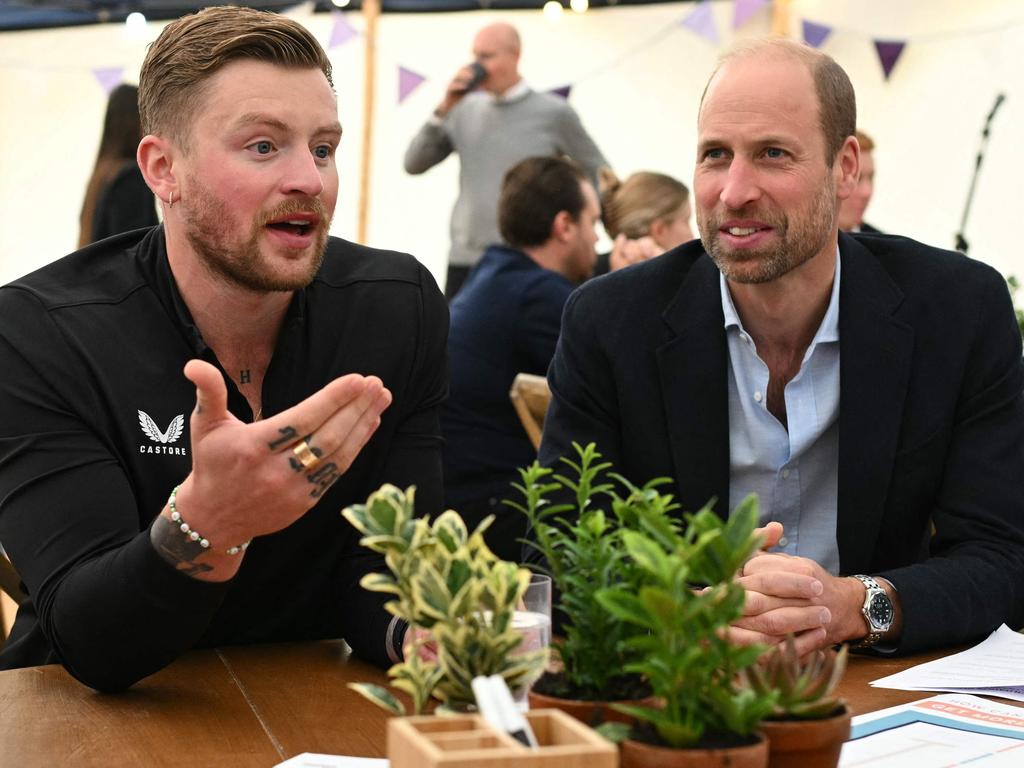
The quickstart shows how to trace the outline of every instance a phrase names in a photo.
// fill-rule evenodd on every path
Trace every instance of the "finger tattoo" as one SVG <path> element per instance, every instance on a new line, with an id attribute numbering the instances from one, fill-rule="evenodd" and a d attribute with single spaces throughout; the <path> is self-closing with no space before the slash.
<path id="1" fill-rule="evenodd" d="M 337 464 L 333 462 L 328 462 L 309 473 L 307 480 L 316 486 L 309 496 L 312 498 L 318 498 L 323 495 L 340 476 Z"/>
<path id="2" fill-rule="evenodd" d="M 282 446 L 290 443 L 294 441 L 298 434 L 296 430 L 290 426 L 286 426 L 279 429 L 278 431 L 281 436 L 277 439 L 269 443 L 268 446 L 271 451 L 275 451 Z"/>

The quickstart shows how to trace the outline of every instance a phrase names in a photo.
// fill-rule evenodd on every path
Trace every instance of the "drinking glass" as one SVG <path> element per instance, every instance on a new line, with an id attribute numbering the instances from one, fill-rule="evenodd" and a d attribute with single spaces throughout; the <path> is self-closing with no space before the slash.
<path id="1" fill-rule="evenodd" d="M 551 634 L 552 586 L 550 577 L 546 575 L 533 574 L 520 604 L 513 616 L 513 627 L 524 636 L 517 652 L 526 653 L 547 647 L 550 643 Z M 514 699 L 521 710 L 526 711 L 528 707 L 528 691 L 534 681 L 531 680 L 528 684 L 513 692 Z"/>

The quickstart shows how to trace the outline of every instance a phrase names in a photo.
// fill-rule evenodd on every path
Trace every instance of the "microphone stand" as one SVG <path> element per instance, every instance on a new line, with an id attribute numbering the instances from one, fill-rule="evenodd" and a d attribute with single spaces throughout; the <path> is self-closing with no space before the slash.
<path id="1" fill-rule="evenodd" d="M 962 253 L 967 254 L 969 246 L 964 236 L 967 221 L 985 151 L 986 151 L 992 122 L 999 108 L 1005 99 L 1005 93 L 999 93 L 996 97 L 994 104 L 987 117 L 985 122 L 971 182 L 959 229 L 955 236 L 955 248 Z"/>

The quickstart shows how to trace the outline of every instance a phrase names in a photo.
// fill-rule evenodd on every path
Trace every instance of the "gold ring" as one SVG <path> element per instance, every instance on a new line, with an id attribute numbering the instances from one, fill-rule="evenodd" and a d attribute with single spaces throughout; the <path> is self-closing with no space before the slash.
<path id="1" fill-rule="evenodd" d="M 293 449 L 293 453 L 298 461 L 301 463 L 304 469 L 310 470 L 317 466 L 320 459 L 309 445 L 306 440 L 301 440 Z"/>

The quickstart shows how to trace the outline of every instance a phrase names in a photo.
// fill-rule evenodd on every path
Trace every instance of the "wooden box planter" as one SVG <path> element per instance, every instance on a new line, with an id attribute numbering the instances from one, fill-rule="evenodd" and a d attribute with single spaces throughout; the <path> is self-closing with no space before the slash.
<path id="1" fill-rule="evenodd" d="M 472 768 L 479 766 L 504 768 L 619 768 L 618 751 L 615 746 L 565 713 L 557 710 L 536 710 L 525 714 L 537 738 L 539 748 L 530 750 L 509 735 L 494 729 L 479 715 L 405 717 L 389 719 L 387 734 L 387 754 L 392 768 Z"/>

